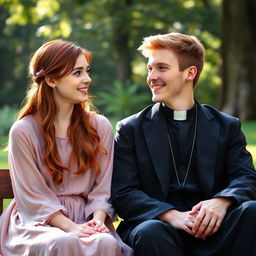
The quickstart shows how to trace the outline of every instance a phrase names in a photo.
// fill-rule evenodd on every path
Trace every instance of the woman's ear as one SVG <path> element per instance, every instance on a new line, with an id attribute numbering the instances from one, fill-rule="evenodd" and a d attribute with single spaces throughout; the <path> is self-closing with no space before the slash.
<path id="1" fill-rule="evenodd" d="M 50 77 L 46 76 L 45 79 L 45 81 L 50 87 L 55 88 L 56 86 L 56 80 Z"/>
<path id="2" fill-rule="evenodd" d="M 187 71 L 186 74 L 185 80 L 188 82 L 193 81 L 197 73 L 197 68 L 195 66 L 191 66 L 189 67 L 188 67 L 186 71 Z"/>

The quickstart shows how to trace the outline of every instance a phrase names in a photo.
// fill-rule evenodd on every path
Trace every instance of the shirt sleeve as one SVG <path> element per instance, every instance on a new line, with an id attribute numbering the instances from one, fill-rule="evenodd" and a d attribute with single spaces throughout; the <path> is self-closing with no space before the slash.
<path id="1" fill-rule="evenodd" d="M 240 204 L 246 201 L 256 199 L 256 174 L 251 154 L 246 149 L 247 144 L 245 136 L 241 129 L 241 123 L 239 119 L 236 119 L 232 127 L 230 134 L 230 139 L 228 140 L 227 149 L 225 157 L 225 166 L 227 174 L 228 180 L 228 185 L 223 189 L 214 195 L 214 197 L 226 197 L 231 198 Z"/>
<path id="2" fill-rule="evenodd" d="M 20 120 L 13 125 L 10 131 L 9 137 L 8 156 L 10 171 L 16 204 L 18 209 L 19 218 L 23 224 L 38 225 L 44 225 L 56 212 L 61 211 L 67 216 L 68 216 L 67 210 L 62 206 L 55 193 L 47 184 L 41 171 L 38 166 L 38 156 L 35 149 L 36 147 L 36 140 L 35 131 L 30 123 L 22 120 Z"/>
<path id="3" fill-rule="evenodd" d="M 105 117 L 97 115 L 97 122 L 96 126 L 98 133 L 100 136 L 100 142 L 103 147 L 106 151 L 106 154 L 100 154 L 98 157 L 98 161 L 100 168 L 100 173 L 96 176 L 94 184 L 92 189 L 88 195 L 87 200 L 87 204 L 85 210 L 85 214 L 87 218 L 94 212 L 100 210 L 105 211 L 112 220 L 114 217 L 114 211 L 112 206 L 110 202 L 110 193 L 112 176 L 113 166 L 113 160 L 114 140 L 114 136 L 112 127 L 110 123 Z"/>

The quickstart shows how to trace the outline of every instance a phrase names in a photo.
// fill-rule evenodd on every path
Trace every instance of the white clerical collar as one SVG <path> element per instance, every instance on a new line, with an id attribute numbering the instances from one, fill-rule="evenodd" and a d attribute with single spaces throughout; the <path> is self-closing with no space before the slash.
<path id="1" fill-rule="evenodd" d="M 183 121 L 187 119 L 187 110 L 178 111 L 174 110 L 173 113 L 173 119 L 179 121 Z"/>

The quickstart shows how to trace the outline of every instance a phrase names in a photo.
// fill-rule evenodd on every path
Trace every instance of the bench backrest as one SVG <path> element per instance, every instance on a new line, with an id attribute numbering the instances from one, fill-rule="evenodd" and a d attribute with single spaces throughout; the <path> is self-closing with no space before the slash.
<path id="1" fill-rule="evenodd" d="M 3 199 L 13 198 L 14 197 L 12 187 L 11 181 L 8 169 L 0 169 L 0 214 L 2 213 L 3 209 Z"/>

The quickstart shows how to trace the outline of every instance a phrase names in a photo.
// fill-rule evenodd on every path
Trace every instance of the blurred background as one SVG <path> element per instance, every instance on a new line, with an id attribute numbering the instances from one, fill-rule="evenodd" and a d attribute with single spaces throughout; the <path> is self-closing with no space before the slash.
<path id="1" fill-rule="evenodd" d="M 0 149 L 6 144 L 9 128 L 16 118 L 16 114 L 24 97 L 26 88 L 31 81 L 28 80 L 28 65 L 31 54 L 45 41 L 60 38 L 75 42 L 93 53 L 92 70 L 91 76 L 93 80 L 90 92 L 94 96 L 94 104 L 100 113 L 110 119 L 114 128 L 117 120 L 134 113 L 151 103 L 151 94 L 146 84 L 146 61 L 137 50 L 143 37 L 160 33 L 179 32 L 197 36 L 206 47 L 206 62 L 200 79 L 196 89 L 196 96 L 201 103 L 210 104 L 223 111 L 238 117 L 242 120 L 242 127 L 247 137 L 248 149 L 253 155 L 255 164 L 256 156 L 256 47 L 256 0 L 113 0 L 0 0 Z M 7 167 L 6 153 L 1 150 L 0 155 L 0 168 Z"/>

